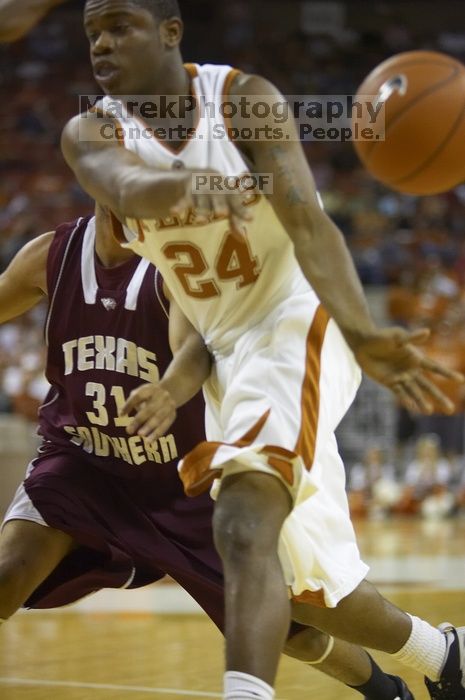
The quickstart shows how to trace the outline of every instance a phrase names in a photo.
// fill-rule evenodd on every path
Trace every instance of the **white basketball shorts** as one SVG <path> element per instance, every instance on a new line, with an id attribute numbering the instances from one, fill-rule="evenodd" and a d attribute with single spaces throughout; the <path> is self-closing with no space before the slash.
<path id="1" fill-rule="evenodd" d="M 294 508 L 284 523 L 280 539 L 279 553 L 290 595 L 297 601 L 333 607 L 365 578 L 368 568 L 361 560 L 349 514 L 345 485 L 345 470 L 337 449 L 334 431 L 353 400 L 360 382 L 360 369 L 338 328 L 312 293 L 301 293 L 284 301 L 258 325 L 250 329 L 240 338 L 231 354 L 216 360 L 211 377 L 205 386 L 207 441 L 200 444 L 180 462 L 179 469 L 187 493 L 194 496 L 213 485 L 212 496 L 219 492 L 221 476 L 252 470 L 272 473 L 284 483 L 292 495 Z"/>

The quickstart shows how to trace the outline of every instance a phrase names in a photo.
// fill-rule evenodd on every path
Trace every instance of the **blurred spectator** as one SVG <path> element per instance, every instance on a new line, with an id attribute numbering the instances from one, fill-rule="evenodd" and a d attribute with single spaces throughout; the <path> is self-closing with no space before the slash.
<path id="1" fill-rule="evenodd" d="M 412 462 L 408 465 L 405 473 L 404 486 L 401 498 L 396 509 L 401 514 L 420 514 L 426 518 L 443 518 L 453 513 L 455 499 L 450 489 L 453 479 L 453 474 L 450 463 L 443 456 L 440 449 L 440 441 L 437 435 L 431 434 L 420 437 L 416 444 L 415 456 Z"/>
<path id="2" fill-rule="evenodd" d="M 397 504 L 401 495 L 401 487 L 397 484 L 394 466 L 386 461 L 383 451 L 379 446 L 374 445 L 367 449 L 362 462 L 354 464 L 350 470 L 349 475 L 348 489 L 349 505 L 352 517 L 383 517 L 390 513 L 392 508 Z"/>

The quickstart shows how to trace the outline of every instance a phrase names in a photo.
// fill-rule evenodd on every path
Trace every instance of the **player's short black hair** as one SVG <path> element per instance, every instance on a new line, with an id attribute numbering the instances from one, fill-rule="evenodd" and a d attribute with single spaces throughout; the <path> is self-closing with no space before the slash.
<path id="1" fill-rule="evenodd" d="M 131 0 L 132 3 L 152 13 L 156 19 L 161 21 L 173 17 L 181 18 L 181 14 L 178 0 Z"/>

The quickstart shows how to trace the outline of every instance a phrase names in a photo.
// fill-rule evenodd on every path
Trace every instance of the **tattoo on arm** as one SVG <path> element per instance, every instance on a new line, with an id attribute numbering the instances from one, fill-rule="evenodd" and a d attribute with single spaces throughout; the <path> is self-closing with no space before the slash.
<path id="1" fill-rule="evenodd" d="M 287 204 L 292 205 L 306 205 L 309 203 L 302 189 L 296 181 L 292 170 L 289 166 L 289 155 L 283 147 L 275 144 L 270 150 L 271 158 L 275 166 L 276 175 L 284 180 L 287 188 L 285 196 Z"/>

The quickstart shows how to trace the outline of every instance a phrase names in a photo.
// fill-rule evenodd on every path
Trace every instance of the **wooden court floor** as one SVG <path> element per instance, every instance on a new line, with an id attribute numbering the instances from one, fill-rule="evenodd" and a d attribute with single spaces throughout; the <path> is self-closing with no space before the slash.
<path id="1" fill-rule="evenodd" d="M 223 639 L 211 622 L 202 615 L 174 615 L 74 613 L 70 607 L 66 614 L 28 613 L 18 615 L 0 630 L 0 700 L 136 700 L 146 697 L 174 700 L 185 698 L 221 698 Z M 437 624 L 445 619 L 457 624 L 465 624 L 465 521 L 430 524 L 387 521 L 382 523 L 364 523 L 357 527 L 364 556 L 393 561 L 397 558 L 400 573 L 412 558 L 424 558 L 433 566 L 430 579 L 392 579 L 386 584 L 380 581 L 383 590 L 396 604 Z M 277 685 L 277 697 L 281 700 L 351 700 L 361 696 L 294 660 L 282 658 Z M 428 698 L 421 676 L 412 671 L 402 669 L 385 655 L 374 654 L 388 672 L 402 674 L 419 700 Z M 448 558 L 463 565 L 453 581 L 437 582 L 434 559 L 443 567 Z"/>

